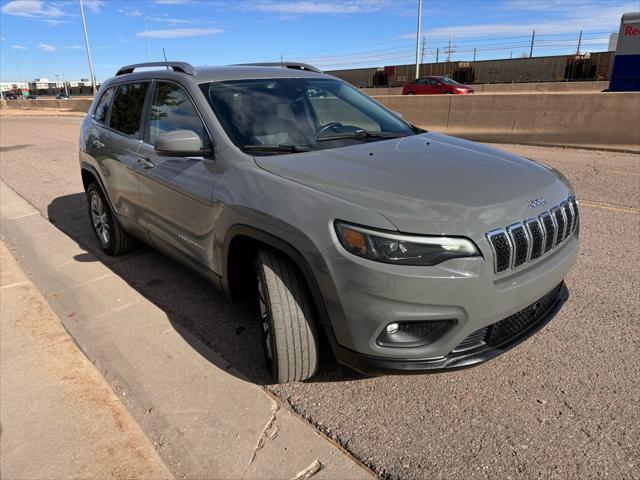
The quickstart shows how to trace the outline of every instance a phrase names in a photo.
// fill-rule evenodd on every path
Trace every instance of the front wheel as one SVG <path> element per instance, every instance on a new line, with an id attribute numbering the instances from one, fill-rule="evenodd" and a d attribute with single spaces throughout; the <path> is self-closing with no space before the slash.
<path id="1" fill-rule="evenodd" d="M 293 263 L 286 257 L 274 251 L 265 249 L 258 252 L 255 261 L 257 276 L 258 315 L 262 328 L 267 365 L 274 380 L 278 383 L 286 383 L 307 380 L 315 374 L 318 364 L 318 343 L 314 320 L 314 310 L 305 281 Z"/>

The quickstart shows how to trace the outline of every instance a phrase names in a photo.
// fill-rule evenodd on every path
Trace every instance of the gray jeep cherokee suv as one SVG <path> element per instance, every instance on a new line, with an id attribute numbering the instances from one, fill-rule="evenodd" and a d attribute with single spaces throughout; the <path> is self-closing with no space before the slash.
<path id="1" fill-rule="evenodd" d="M 198 69 L 179 61 L 125 66 L 103 84 L 82 125 L 80 137 L 80 165 L 92 226 L 104 251 L 115 256 L 131 248 L 136 237 L 195 269 L 232 297 L 252 297 L 263 328 L 267 361 L 276 382 L 308 380 L 317 369 L 319 335 L 324 331 L 338 361 L 364 373 L 438 370 L 468 366 L 493 358 L 527 338 L 551 320 L 569 296 L 563 280 L 577 257 L 579 216 L 571 185 L 558 171 L 513 154 L 414 127 L 351 86 L 306 64 L 260 64 Z M 134 71 L 141 67 L 162 67 L 156 70 Z"/>

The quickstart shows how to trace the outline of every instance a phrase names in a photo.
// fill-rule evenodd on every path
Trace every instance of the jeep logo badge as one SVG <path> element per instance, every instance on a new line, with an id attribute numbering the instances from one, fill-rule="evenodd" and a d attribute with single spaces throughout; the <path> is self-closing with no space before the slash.
<path id="1" fill-rule="evenodd" d="M 545 205 L 546 201 L 543 197 L 540 197 L 533 199 L 528 202 L 528 206 L 531 210 L 532 209 Z"/>

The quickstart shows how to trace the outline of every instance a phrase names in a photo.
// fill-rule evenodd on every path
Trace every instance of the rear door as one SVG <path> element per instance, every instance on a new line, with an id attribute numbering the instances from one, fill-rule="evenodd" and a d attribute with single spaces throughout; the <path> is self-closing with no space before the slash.
<path id="1" fill-rule="evenodd" d="M 178 130 L 191 130 L 200 136 L 202 148 L 211 150 L 211 141 L 202 119 L 187 91 L 179 84 L 164 80 L 155 82 L 146 118 L 145 140 L 138 151 L 136 167 L 145 214 L 144 221 L 152 240 L 158 247 L 177 254 L 197 265 L 211 268 L 213 256 L 213 235 L 214 219 L 212 203 L 213 179 L 215 164 L 213 159 L 201 157 L 175 157 L 158 154 L 153 147 L 160 133 Z"/>
<path id="2" fill-rule="evenodd" d="M 141 202 L 138 185 L 135 173 L 136 153 L 142 142 L 142 112 L 150 82 L 137 82 L 114 86 L 106 90 L 95 109 L 91 132 L 87 140 L 87 149 L 96 162 L 107 194 L 115 211 L 126 223 L 128 219 L 139 223 Z"/>

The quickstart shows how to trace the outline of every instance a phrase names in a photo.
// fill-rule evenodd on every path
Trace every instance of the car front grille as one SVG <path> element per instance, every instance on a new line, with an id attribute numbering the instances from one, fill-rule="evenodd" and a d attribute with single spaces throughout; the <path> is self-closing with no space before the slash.
<path id="1" fill-rule="evenodd" d="M 562 287 L 562 282 L 550 292 L 537 301 L 518 312 L 506 318 L 491 325 L 484 327 L 475 331 L 465 338 L 453 351 L 453 353 L 472 350 L 486 346 L 493 347 L 497 347 L 524 332 L 530 327 L 543 318 L 551 309 L 555 304 L 558 298 Z"/>
<path id="2" fill-rule="evenodd" d="M 486 237 L 492 249 L 494 262 L 494 273 L 499 274 L 520 267 L 542 256 L 561 244 L 572 235 L 578 224 L 579 215 L 577 202 L 574 196 L 533 218 L 526 219 L 521 223 L 515 223 L 503 229 L 496 229 L 487 233 Z"/>

